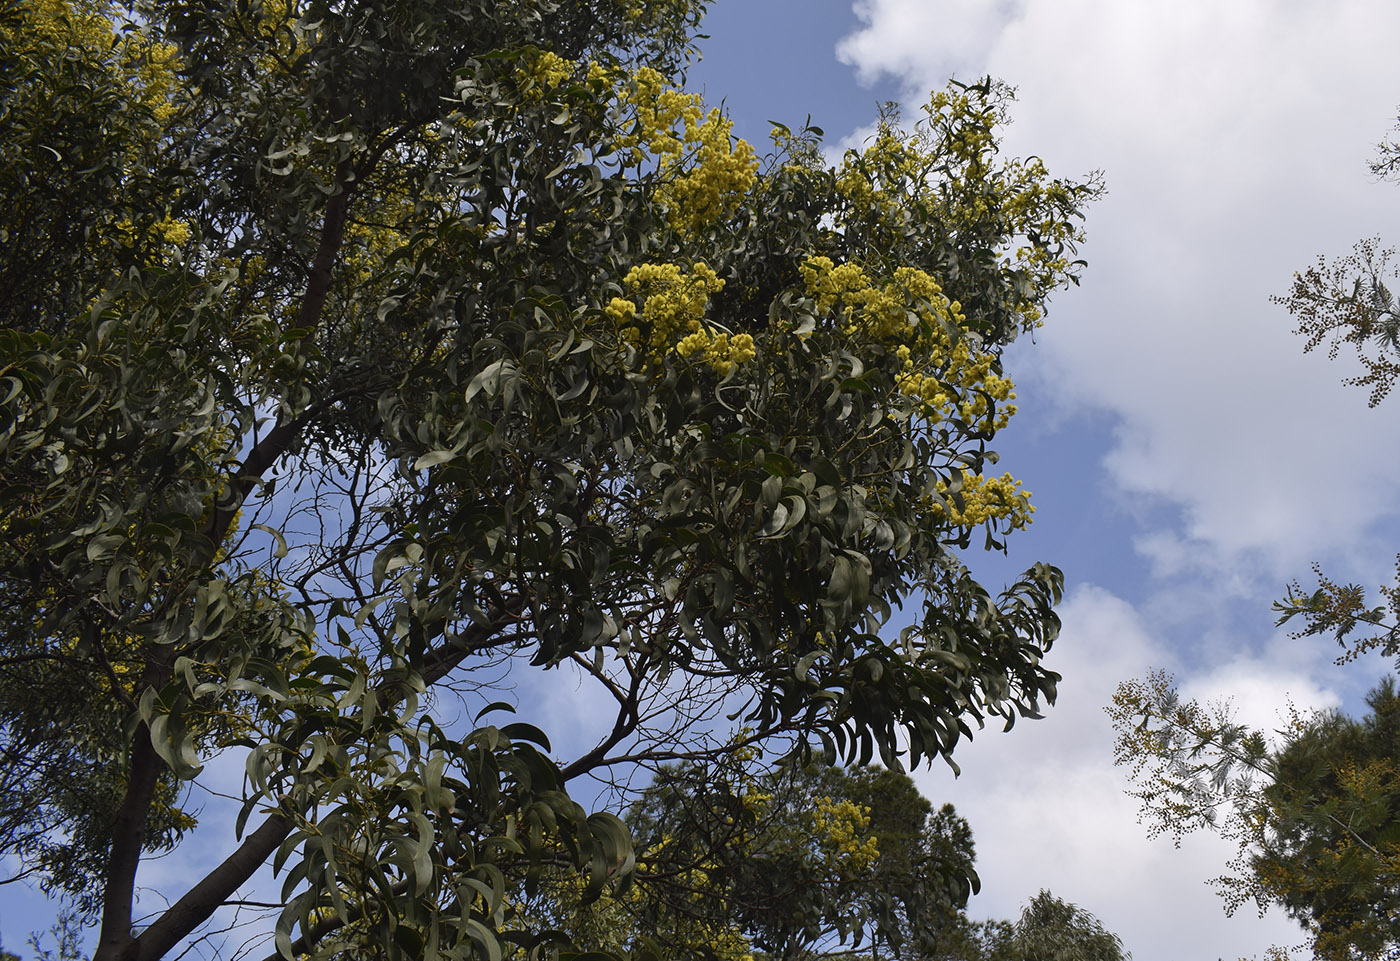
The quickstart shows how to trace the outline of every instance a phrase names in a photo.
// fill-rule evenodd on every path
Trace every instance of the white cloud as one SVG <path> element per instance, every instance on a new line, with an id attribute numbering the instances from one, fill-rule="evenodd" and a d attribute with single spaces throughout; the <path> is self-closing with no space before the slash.
<path id="1" fill-rule="evenodd" d="M 1364 165 L 1391 122 L 1400 89 L 1393 81 L 1391 42 L 1400 28 L 1400 8 L 1361 0 L 1324 4 L 1191 1 L 1152 4 L 1089 0 L 1036 4 L 869 0 L 856 7 L 867 26 L 843 43 L 840 54 L 864 76 L 895 74 L 912 93 L 941 85 L 951 71 L 965 78 L 989 72 L 1017 85 L 1021 95 L 1006 147 L 1013 153 L 1036 153 L 1063 176 L 1104 168 L 1110 193 L 1089 212 L 1086 287 L 1060 297 L 1036 348 L 1015 358 L 1051 386 L 1059 403 L 1112 410 L 1122 425 L 1105 469 L 1121 491 L 1160 498 L 1181 507 L 1179 539 L 1229 557 L 1254 551 L 1273 576 L 1296 573 L 1312 557 L 1351 547 L 1373 530 L 1376 516 L 1400 511 L 1400 437 L 1392 409 L 1367 410 L 1362 392 L 1339 385 L 1347 370 L 1318 356 L 1303 356 L 1287 312 L 1268 301 L 1319 253 L 1344 254 L 1354 241 L 1400 224 L 1400 187 L 1375 184 Z"/>
<path id="2" fill-rule="evenodd" d="M 838 58 L 856 67 L 859 80 L 868 85 L 885 73 L 900 76 L 920 76 L 931 69 L 948 75 L 964 63 L 975 62 L 987 53 L 1024 4 L 1017 0 L 950 0 L 939 4 L 923 2 L 891 3 L 884 0 L 857 0 L 853 9 L 867 27 L 844 39 L 838 46 Z"/>
<path id="3" fill-rule="evenodd" d="M 554 669 L 522 671 L 522 702 L 531 706 L 524 720 L 538 725 L 550 738 L 556 757 L 565 762 L 585 753 L 606 737 L 612 728 L 617 711 L 617 703 L 600 684 L 572 662 L 564 662 Z"/>
<path id="4" fill-rule="evenodd" d="M 1138 610 L 1099 590 L 1080 591 L 1064 607 L 1065 632 L 1050 664 L 1065 675 L 1061 703 L 1042 721 L 982 737 L 959 756 L 963 778 L 922 777 L 929 798 L 953 800 L 973 824 L 985 888 L 973 911 L 1008 918 L 1042 886 L 1085 906 L 1123 936 L 1137 959 L 1249 957 L 1300 940 L 1298 929 L 1278 913 L 1228 917 L 1206 880 L 1220 874 L 1235 849 L 1214 836 L 1148 841 L 1119 773 L 1109 768 L 1111 733 L 1102 710 L 1117 682 L 1159 665 L 1177 673 L 1185 696 L 1231 700 L 1239 720 L 1272 731 L 1289 699 L 1302 710 L 1338 704 L 1321 645 L 1270 645 L 1267 654 L 1244 655 L 1265 631 L 1269 595 L 1316 556 L 1342 555 L 1382 577 L 1396 528 L 1376 520 L 1399 509 L 1400 445 L 1393 408 L 1370 411 L 1362 393 L 1340 386 L 1344 366 L 1303 354 L 1286 311 L 1268 301 L 1319 253 L 1343 255 L 1354 241 L 1400 224 L 1400 187 L 1374 184 L 1364 165 L 1400 99 L 1386 49 L 1400 24 L 1400 10 L 1378 4 L 1142 3 L 1084 0 L 1022 5 L 1000 19 L 957 3 L 880 0 L 864 6 L 868 28 L 841 49 L 865 76 L 895 73 L 915 98 L 953 73 L 964 79 L 990 72 L 1020 88 L 1007 152 L 1039 155 L 1061 176 L 1103 168 L 1110 193 L 1089 212 L 1086 286 L 1060 298 L 1034 349 L 1017 349 L 1008 366 L 1064 408 L 1109 411 L 1118 425 L 1104 474 L 1147 522 L 1135 545 L 1152 563 L 1151 595 Z M 928 22 L 970 16 L 966 26 L 909 34 L 913 9 Z M 1250 597 L 1251 635 L 1231 631 Z"/>
<path id="5" fill-rule="evenodd" d="M 1015 919 L 1023 903 L 1044 887 L 1094 913 L 1111 930 L 1121 935 L 1137 961 L 1256 956 L 1273 944 L 1285 946 L 1301 941 L 1299 929 L 1276 911 L 1260 920 L 1247 910 L 1226 918 L 1220 897 L 1205 882 L 1221 873 L 1235 849 L 1214 835 L 1187 836 L 1178 850 L 1167 838 L 1148 840 L 1122 774 L 1111 766 L 1113 731 L 1104 710 L 1118 681 L 1141 675 L 1152 665 L 1186 673 L 1171 645 L 1148 628 L 1133 606 L 1101 589 L 1089 587 L 1075 592 L 1062 607 L 1064 630 L 1048 661 L 1064 675 L 1059 702 L 1042 721 L 1020 723 L 1008 734 L 988 730 L 957 755 L 964 774 L 955 782 L 940 770 L 915 774 L 923 793 L 935 802 L 952 801 L 972 825 L 984 891 L 969 907 L 973 915 Z M 1186 678 L 1182 688 L 1190 696 L 1234 695 L 1243 720 L 1273 722 L 1269 708 L 1284 704 L 1288 693 L 1301 708 L 1336 703 L 1301 671 L 1238 660 L 1202 678 Z"/>
<path id="6" fill-rule="evenodd" d="M 850 133 L 831 144 L 823 146 L 823 155 L 826 162 L 835 167 L 840 164 L 847 150 L 854 149 L 859 150 L 869 145 L 878 132 L 878 123 L 872 122 L 857 128 Z"/>
<path id="7" fill-rule="evenodd" d="M 1341 699 L 1336 692 L 1303 673 L 1304 665 L 1290 666 L 1278 657 L 1266 659 L 1239 657 L 1204 675 L 1192 678 L 1180 686 L 1181 696 L 1207 704 L 1227 703 L 1233 720 L 1273 736 L 1286 726 L 1290 704 L 1304 714 L 1340 707 Z M 1281 646 L 1275 654 L 1288 654 L 1288 648 Z"/>

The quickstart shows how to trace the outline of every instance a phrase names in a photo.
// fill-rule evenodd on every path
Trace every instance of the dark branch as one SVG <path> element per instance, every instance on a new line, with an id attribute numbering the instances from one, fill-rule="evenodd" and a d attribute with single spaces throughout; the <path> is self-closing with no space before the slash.
<path id="1" fill-rule="evenodd" d="M 293 821 L 282 813 L 271 814 L 233 853 L 166 911 L 135 940 L 133 948 L 121 961 L 157 961 L 179 942 L 197 929 L 245 883 L 277 848 L 293 828 Z"/>
<path id="2" fill-rule="evenodd" d="M 147 727 L 143 722 L 136 731 L 131 751 L 127 791 L 112 826 L 112 841 L 108 856 L 103 897 L 102 921 L 97 949 L 92 961 L 110 961 L 127 956 L 132 940 L 132 910 L 135 879 L 145 838 L 147 821 L 162 763 L 152 744 Z"/>
<path id="3" fill-rule="evenodd" d="M 466 630 L 460 633 L 448 644 L 429 652 L 425 657 L 422 669 L 422 679 L 425 685 L 431 686 L 444 678 L 467 657 L 484 649 L 511 622 L 518 620 L 524 607 L 523 597 L 515 593 L 494 604 L 488 613 L 489 624 L 474 623 Z"/>

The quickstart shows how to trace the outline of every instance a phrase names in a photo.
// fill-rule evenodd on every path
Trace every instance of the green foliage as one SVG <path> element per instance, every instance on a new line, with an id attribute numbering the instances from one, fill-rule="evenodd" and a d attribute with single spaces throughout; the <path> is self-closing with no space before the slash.
<path id="1" fill-rule="evenodd" d="M 979 585 L 958 554 L 980 530 L 990 545 L 1028 520 L 1028 501 L 1009 478 L 987 478 L 993 436 L 1013 411 L 1000 348 L 1039 320 L 1052 290 L 1077 278 L 1078 217 L 1098 184 L 1051 180 L 1039 163 L 1001 159 L 996 139 L 1011 93 L 991 81 L 942 92 L 910 133 L 887 121 L 873 143 L 830 170 L 808 130 L 762 161 L 674 84 L 702 7 L 686 2 L 199 0 L 87 6 L 37 0 L 3 6 L 5 255 L 0 272 L 0 753 L 7 765 L 0 849 L 100 924 L 97 961 L 166 957 L 266 862 L 280 872 L 282 906 L 269 921 L 282 956 L 415 958 L 566 953 L 568 937 L 534 928 L 515 897 L 554 869 L 579 873 L 585 900 L 625 886 L 637 871 L 628 831 L 615 813 L 587 813 L 566 791 L 576 777 L 619 778 L 634 764 L 727 755 L 726 713 L 756 744 L 854 761 L 947 758 L 975 722 L 1037 715 L 1058 680 L 1041 662 L 1058 629 L 1059 571 L 1040 564 L 998 596 Z M 136 929 L 133 888 L 142 853 L 173 846 L 193 822 L 180 797 L 212 755 L 244 751 L 247 783 L 229 857 Z M 613 702 L 612 729 L 577 758 L 556 761 L 544 734 L 527 722 L 489 724 L 479 710 L 534 669 L 576 671 Z M 878 633 L 900 604 L 913 623 L 895 639 Z"/>
<path id="2" fill-rule="evenodd" d="M 570 901 L 557 921 L 570 930 L 606 924 L 619 948 L 640 946 L 657 957 L 767 958 L 800 961 L 849 956 L 940 961 L 1123 961 L 1131 956 L 1091 913 L 1041 890 L 1014 923 L 997 920 L 974 922 L 964 913 L 969 899 L 979 888 L 971 829 L 949 804 L 936 811 L 918 792 L 908 775 L 883 769 L 779 768 L 755 777 L 741 763 L 717 769 L 689 766 L 664 769 L 629 815 L 639 845 L 636 883 L 622 900 L 588 907 Z M 560 906 L 558 889 L 546 899 Z"/>
<path id="3" fill-rule="evenodd" d="M 1215 829 L 1240 846 L 1230 874 L 1216 880 L 1230 912 L 1251 900 L 1263 909 L 1276 903 L 1307 928 L 1317 957 L 1331 959 L 1388 959 L 1397 956 L 1396 927 L 1400 914 L 1396 880 L 1400 873 L 1400 776 L 1395 759 L 1400 753 L 1400 701 L 1389 678 L 1367 697 L 1372 712 L 1358 722 L 1330 711 L 1309 718 L 1294 714 L 1280 746 L 1271 749 L 1264 735 L 1232 721 L 1227 705 L 1208 707 L 1179 699 L 1168 675 L 1121 684 L 1109 710 L 1118 731 L 1115 762 L 1130 766 L 1143 814 L 1153 833 L 1168 832 L 1178 838 L 1195 828 Z"/>
<path id="4" fill-rule="evenodd" d="M 26 940 L 32 954 L 30 961 L 85 961 L 82 924 L 79 916 L 70 909 L 60 909 L 57 920 L 45 934 L 34 933 Z M 0 961 L 20 961 L 18 956 L 0 950 Z"/>
<path id="5" fill-rule="evenodd" d="M 1124 961 L 1132 956 L 1123 952 L 1120 939 L 1109 931 L 1089 912 L 1053 896 L 1049 891 L 1043 890 L 1027 904 L 1015 925 L 1011 943 L 1017 957 L 1025 961 Z"/>
<path id="6" fill-rule="evenodd" d="M 1274 299 L 1288 308 L 1298 321 L 1297 333 L 1306 337 L 1305 350 L 1310 351 L 1326 342 L 1330 358 L 1335 359 L 1344 346 L 1351 345 L 1366 372 L 1347 379 L 1345 383 L 1369 389 L 1369 405 L 1376 406 L 1388 395 L 1400 373 L 1400 307 L 1390 289 L 1396 270 L 1390 265 L 1395 251 L 1381 248 L 1377 237 L 1358 242 L 1350 255 L 1333 260 L 1320 256 L 1316 265 L 1296 274 L 1289 294 Z"/>
<path id="7" fill-rule="evenodd" d="M 1290 293 L 1273 300 L 1287 307 L 1299 323 L 1295 333 L 1306 337 L 1305 351 L 1311 351 L 1326 341 L 1330 358 L 1335 359 L 1345 344 L 1351 346 L 1366 372 L 1348 379 L 1345 383 L 1370 389 L 1369 405 L 1375 407 L 1388 395 L 1400 373 L 1400 306 L 1390 288 L 1396 274 L 1391 264 L 1395 250 L 1380 247 L 1379 237 L 1357 242 L 1351 254 L 1333 261 L 1322 255 L 1314 266 L 1295 275 Z M 1400 144 L 1391 136 L 1381 143 L 1372 170 L 1377 176 L 1393 180 L 1400 169 Z"/>
<path id="8" fill-rule="evenodd" d="M 1304 626 L 1290 635 L 1295 638 L 1331 634 L 1345 652 L 1336 659 L 1339 665 L 1351 662 L 1364 653 L 1375 650 L 1386 656 L 1395 656 L 1400 666 L 1400 556 L 1397 556 L 1397 584 L 1379 588 L 1386 604 L 1371 608 L 1366 602 L 1365 588 L 1355 584 L 1341 585 L 1328 578 L 1318 566 L 1314 565 L 1318 588 L 1310 594 L 1304 592 L 1297 582 L 1292 583 L 1285 599 L 1275 603 L 1274 608 L 1280 615 L 1277 623 L 1281 626 L 1297 618 L 1303 620 Z"/>
<path id="9" fill-rule="evenodd" d="M 1265 788 L 1265 797 L 1275 816 L 1275 832 L 1250 866 L 1271 895 L 1315 934 L 1318 955 L 1331 958 L 1400 956 L 1400 828 L 1400 702 L 1393 678 L 1387 678 L 1366 697 L 1369 713 L 1357 721 L 1331 712 L 1310 720 L 1275 756 L 1274 781 Z"/>
<path id="10" fill-rule="evenodd" d="M 1024 908 L 1016 921 L 993 920 L 974 922 L 961 915 L 941 933 L 933 945 L 917 956 L 926 961 L 1128 961 L 1132 953 L 1123 951 L 1121 939 L 1105 929 L 1100 921 L 1089 912 L 1042 889 Z"/>
<path id="11" fill-rule="evenodd" d="M 6 135 L 0 147 L 0 193 L 7 201 L 0 213 L 0 328 L 51 329 L 96 291 L 104 275 L 157 258 L 149 227 L 163 216 L 160 188 L 151 169 L 161 134 L 162 71 L 154 65 L 161 57 L 139 34 L 112 35 L 108 6 L 100 0 L 66 3 L 49 0 L 8 0 L 0 6 L 0 123 Z"/>
<path id="12" fill-rule="evenodd" d="M 836 945 L 876 951 L 883 956 L 916 957 L 954 923 L 978 885 L 970 827 L 949 805 L 935 812 L 907 775 L 887 770 L 783 766 L 759 775 L 740 762 L 713 768 L 693 764 L 663 769 L 628 816 L 637 841 L 639 869 L 629 903 L 631 936 L 644 933 L 657 941 L 662 954 L 689 953 L 726 931 L 728 943 L 746 944 L 770 957 L 796 961 L 822 957 Z"/>

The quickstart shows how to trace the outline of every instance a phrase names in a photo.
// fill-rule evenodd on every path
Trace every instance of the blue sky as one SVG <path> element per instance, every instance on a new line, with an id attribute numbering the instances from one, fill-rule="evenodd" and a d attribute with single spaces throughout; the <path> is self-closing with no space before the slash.
<path id="1" fill-rule="evenodd" d="M 1221 873 L 1232 849 L 1210 837 L 1148 841 L 1111 761 L 1111 733 L 1103 710 L 1117 682 L 1161 666 L 1176 672 L 1189 696 L 1232 697 L 1243 718 L 1273 728 L 1288 697 L 1299 707 L 1355 706 L 1386 665 L 1378 660 L 1337 669 L 1325 644 L 1290 641 L 1273 629 L 1269 603 L 1316 559 L 1338 578 L 1376 586 L 1389 578 L 1400 543 L 1400 398 L 1371 411 L 1362 392 L 1341 386 L 1347 365 L 1303 353 L 1286 311 L 1268 301 L 1319 254 L 1342 255 L 1359 239 L 1380 234 L 1400 244 L 1400 185 L 1377 184 L 1365 166 L 1400 102 L 1392 64 L 1400 7 L 1380 0 L 1055 0 L 719 0 L 708 18 L 690 85 L 727 106 L 740 132 L 762 149 L 770 120 L 821 126 L 831 146 L 861 142 L 882 100 L 902 100 L 908 117 L 932 87 L 990 73 L 1020 89 L 1005 151 L 1042 156 L 1053 173 L 1072 177 L 1103 169 L 1109 193 L 1089 211 L 1085 285 L 1058 296 L 1041 334 L 1007 354 L 1022 411 L 996 443 L 1003 465 L 1033 490 L 1037 522 L 1011 542 L 1009 555 L 968 558 L 985 580 L 997 583 L 1036 560 L 1055 562 L 1066 573 L 1065 629 L 1049 663 L 1064 675 L 1060 702 L 1043 721 L 984 733 L 959 752 L 960 780 L 941 767 L 916 775 L 932 801 L 952 800 L 973 825 L 984 887 L 970 909 L 975 916 L 1011 917 L 1042 886 L 1095 912 L 1141 961 L 1247 958 L 1300 938 L 1282 915 L 1226 917 L 1206 880 Z M 0 934 L 13 950 L 46 914 L 41 898 L 0 888 Z M 143 867 L 143 882 L 157 888 L 222 850 L 226 838 L 195 839 L 177 857 Z M 590 705 L 562 677 L 545 730 L 585 729 Z M 227 759 L 232 785 L 241 762 Z"/>
<path id="2" fill-rule="evenodd" d="M 967 81 L 991 73 L 1020 91 L 1005 150 L 1044 158 L 1052 173 L 1070 176 L 1103 169 L 1109 194 L 1089 212 L 1085 286 L 1059 295 L 1035 344 L 1018 344 L 1007 356 L 1022 411 L 996 444 L 1005 465 L 1036 494 L 1034 528 L 1012 541 L 1010 558 L 968 559 L 990 581 L 1041 558 L 1066 572 L 1065 630 L 1049 662 L 1064 675 L 1060 702 L 1043 721 L 981 736 L 960 755 L 960 780 L 939 768 L 917 776 L 931 800 L 953 800 L 975 829 L 984 888 L 971 907 L 976 916 L 1011 916 L 1042 886 L 1097 913 L 1140 961 L 1251 956 L 1301 939 L 1281 914 L 1226 916 L 1206 880 L 1222 873 L 1232 848 L 1212 837 L 1148 841 L 1111 761 L 1111 732 L 1103 710 L 1117 682 L 1159 666 L 1175 671 L 1187 695 L 1231 699 L 1242 718 L 1273 730 L 1283 706 L 1353 708 L 1387 665 L 1379 660 L 1338 669 L 1325 643 L 1292 641 L 1273 629 L 1270 603 L 1316 559 L 1334 576 L 1374 586 L 1388 580 L 1400 542 L 1400 437 L 1394 405 L 1368 410 L 1363 392 L 1340 385 L 1351 368 L 1320 353 L 1304 356 L 1286 310 L 1268 301 L 1318 255 L 1341 256 L 1355 241 L 1382 233 L 1396 242 L 1400 186 L 1377 183 L 1366 166 L 1400 103 L 1389 47 L 1400 26 L 1400 11 L 1382 2 L 1035 0 L 753 0 L 718 4 L 705 23 L 704 59 L 690 76 L 714 101 L 723 97 L 743 136 L 764 142 L 768 119 L 799 125 L 809 113 L 832 145 L 857 143 L 868 133 L 878 101 L 900 100 L 907 115 L 951 75 Z"/>

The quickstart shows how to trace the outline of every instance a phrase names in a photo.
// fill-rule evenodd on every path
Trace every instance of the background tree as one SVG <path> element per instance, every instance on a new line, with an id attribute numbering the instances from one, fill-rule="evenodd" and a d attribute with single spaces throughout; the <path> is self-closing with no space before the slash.
<path id="1" fill-rule="evenodd" d="M 693 918 L 713 929 L 732 928 L 755 949 L 771 957 L 797 961 L 826 956 L 838 945 L 887 957 L 916 957 L 956 918 L 978 886 L 970 827 L 949 805 L 935 812 L 906 774 L 875 768 L 780 767 L 757 776 L 742 767 L 711 770 L 692 765 L 662 771 L 629 815 L 639 850 L 637 931 L 663 933 L 675 918 Z"/>
<path id="2" fill-rule="evenodd" d="M 715 767 L 685 765 L 664 769 L 627 816 L 637 841 L 638 869 L 627 895 L 615 901 L 584 903 L 581 885 L 567 875 L 556 875 L 543 888 L 535 909 L 562 929 L 597 932 L 609 947 L 646 956 L 733 959 L 757 956 L 798 961 L 843 957 L 898 958 L 925 961 L 1122 960 L 1121 942 L 1087 912 L 1042 890 L 1015 921 L 971 921 L 964 910 L 979 886 L 971 829 L 949 804 L 936 811 L 905 773 L 873 768 L 781 767 L 758 774 L 741 759 Z"/>
<path id="3" fill-rule="evenodd" d="M 1216 879 L 1230 912 L 1251 900 L 1261 908 L 1278 903 L 1309 932 L 1316 956 L 1329 959 L 1390 959 L 1400 953 L 1396 935 L 1400 911 L 1400 771 L 1396 767 L 1399 706 L 1393 682 L 1387 678 L 1366 700 L 1372 712 L 1356 721 L 1330 711 L 1310 717 L 1294 714 L 1277 747 L 1271 747 L 1265 733 L 1249 729 L 1231 719 L 1228 705 L 1203 706 L 1194 701 L 1181 702 L 1168 676 L 1157 672 L 1146 681 L 1121 684 L 1110 709 L 1118 734 L 1115 761 L 1129 766 L 1152 834 L 1168 832 L 1177 837 L 1199 828 L 1216 830 L 1240 845 L 1230 873 Z"/>
<path id="4" fill-rule="evenodd" d="M 947 757 L 975 721 L 1037 714 L 1058 679 L 1041 661 L 1057 630 L 1058 571 L 1041 565 L 994 598 L 957 557 L 979 532 L 992 544 L 1029 520 L 1029 500 L 1011 478 L 991 476 L 989 443 L 1014 411 L 1000 348 L 1041 319 L 1049 293 L 1078 275 L 1079 214 L 1097 185 L 1052 180 L 1038 162 L 1001 159 L 996 139 L 1010 92 L 990 81 L 937 93 L 912 131 L 888 117 L 869 145 L 827 168 L 812 132 L 781 134 L 779 152 L 761 162 L 719 114 L 676 87 L 700 5 L 684 2 L 154 0 L 133 5 L 6 5 L 5 182 L 17 192 L 3 229 L 51 253 L 8 252 L 0 279 L 9 325 L 0 330 L 0 757 L 30 757 L 9 786 L 29 802 L 0 824 L 23 869 L 99 923 L 97 961 L 164 958 L 269 861 L 282 872 L 281 905 L 269 920 L 282 956 L 418 958 L 564 950 L 566 936 L 532 929 L 512 896 L 554 867 L 580 870 L 588 898 L 635 873 L 628 831 L 615 813 L 586 814 L 566 788 L 587 775 L 624 792 L 637 765 L 717 761 L 744 744 L 858 760 Z M 247 784 L 226 858 L 137 924 L 135 874 L 145 852 L 174 845 L 194 823 L 182 791 L 217 753 L 245 751 Z M 561 761 L 540 729 L 503 719 L 493 690 L 534 670 L 575 670 L 613 700 L 616 715 L 598 742 Z M 897 605 L 919 613 L 897 639 L 878 634 Z M 75 762 L 87 766 L 77 794 L 53 790 Z M 68 72 L 102 95 L 56 97 Z M 54 165 L 20 169 L 43 146 Z"/>
<path id="5" fill-rule="evenodd" d="M 1331 711 L 1305 717 L 1294 711 L 1276 740 L 1235 722 L 1227 706 L 1182 702 L 1169 676 L 1159 672 L 1120 685 L 1108 710 L 1118 732 L 1114 761 L 1129 767 L 1151 832 L 1181 834 L 1200 828 L 1215 830 L 1240 844 L 1229 874 L 1216 879 L 1230 912 L 1252 899 L 1261 909 L 1277 903 L 1308 930 L 1315 955 L 1330 959 L 1400 959 L 1400 832 L 1400 744 L 1394 678 L 1387 677 L 1366 697 L 1370 712 L 1358 720 Z M 1326 341 L 1334 359 L 1346 343 L 1353 346 L 1366 372 L 1346 382 L 1369 388 L 1372 408 L 1386 398 L 1400 372 L 1400 313 L 1387 283 L 1393 252 L 1368 239 L 1358 244 L 1351 255 L 1332 262 L 1322 257 L 1316 266 L 1296 275 L 1290 293 L 1274 299 L 1295 315 L 1308 352 Z M 1385 603 L 1371 607 L 1362 586 L 1335 582 L 1315 565 L 1317 588 L 1309 593 L 1296 580 L 1276 607 L 1280 624 L 1302 624 L 1290 636 L 1332 635 L 1342 649 L 1339 666 L 1370 650 L 1400 657 L 1400 583 L 1379 589 Z M 1394 141 L 1386 141 L 1371 169 L 1380 177 L 1393 177 L 1399 155 Z"/>
<path id="6" fill-rule="evenodd" d="M 1324 951 L 1332 955 L 1400 956 L 1400 799 L 1400 704 L 1393 678 L 1387 678 L 1365 699 L 1370 711 L 1358 721 L 1331 712 L 1313 720 L 1277 754 L 1277 776 L 1267 788 L 1267 798 L 1281 827 L 1264 852 L 1255 872 L 1271 879 L 1278 899 L 1293 917 L 1307 921 Z"/>
<path id="7" fill-rule="evenodd" d="M 8 201 L 0 216 L 0 326 L 48 330 L 103 282 L 103 275 L 150 262 L 183 228 L 162 217 L 159 144 L 174 80 L 170 50 L 138 32 L 115 34 L 107 4 L 56 0 L 10 1 L 0 5 L 0 104 L 7 142 L 0 146 L 0 188 Z M 157 218 L 140 225 L 130 219 L 133 215 Z"/>
<path id="8" fill-rule="evenodd" d="M 1126 961 L 1132 954 L 1123 950 L 1121 940 L 1111 932 L 1091 913 L 1042 889 L 1022 910 L 1015 922 L 996 919 L 974 922 L 962 914 L 940 932 L 934 945 L 914 956 L 929 961 L 1105 961 Z"/>
<path id="9" fill-rule="evenodd" d="M 1109 931 L 1090 913 L 1053 895 L 1047 890 L 1041 890 L 1024 908 L 1014 927 L 1010 943 L 1015 957 L 1030 961 L 1122 961 L 1132 956 L 1123 952 L 1120 939 Z"/>

